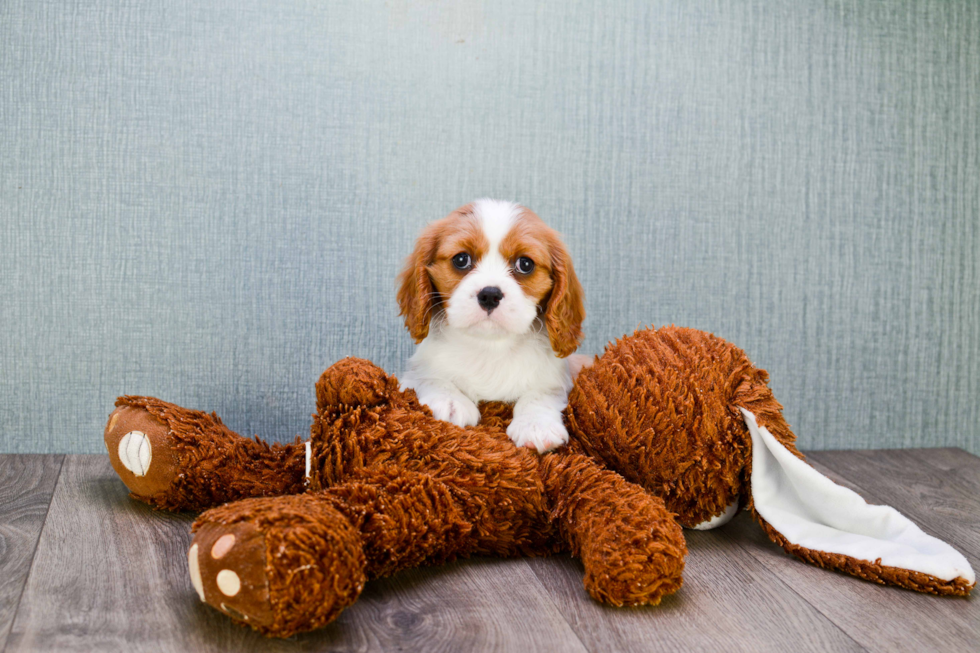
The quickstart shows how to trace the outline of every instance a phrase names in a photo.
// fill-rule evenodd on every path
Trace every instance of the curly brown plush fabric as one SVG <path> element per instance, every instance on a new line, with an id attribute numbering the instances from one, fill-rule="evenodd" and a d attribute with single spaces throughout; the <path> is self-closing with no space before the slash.
<path id="1" fill-rule="evenodd" d="M 567 416 L 570 432 L 589 454 L 600 459 L 627 478 L 663 498 L 684 526 L 692 526 L 720 514 L 736 499 L 748 500 L 747 472 L 751 458 L 751 439 L 738 406 L 751 410 L 782 444 L 801 457 L 795 446 L 795 437 L 781 415 L 781 407 L 767 387 L 768 373 L 753 366 L 743 351 L 726 341 L 700 331 L 669 326 L 656 330 L 640 330 L 609 345 L 593 365 L 581 372 L 569 397 Z"/>
<path id="2" fill-rule="evenodd" d="M 754 512 L 748 479 L 753 444 L 739 408 L 747 408 L 791 453 L 803 458 L 761 371 L 738 348 L 709 334 L 679 327 L 639 331 L 612 344 L 577 378 L 566 413 L 571 443 L 544 456 L 514 446 L 506 434 L 512 407 L 498 402 L 482 403 L 480 426 L 464 429 L 435 419 L 412 391 L 399 392 L 397 380 L 366 360 L 347 358 L 325 371 L 316 385 L 317 410 L 311 428 L 309 480 L 305 479 L 306 444 L 272 445 L 239 437 L 212 415 L 146 397 L 121 397 L 104 433 L 113 466 L 137 498 L 165 509 L 209 509 L 197 519 L 189 560 L 192 580 L 202 599 L 232 618 L 267 634 L 281 637 L 325 626 L 357 598 L 368 579 L 471 555 L 540 555 L 565 550 L 582 560 L 585 589 L 597 600 L 614 605 L 654 604 L 681 587 L 686 545 L 679 524 L 696 525 L 723 513 L 735 500 L 752 511 L 770 538 L 801 559 L 868 579 L 939 594 L 966 594 L 973 586 L 792 545 Z"/>
<path id="3" fill-rule="evenodd" d="M 258 576 L 266 580 L 260 597 L 241 590 L 233 596 L 226 596 L 209 581 L 229 565 L 224 559 L 213 560 L 207 554 L 200 556 L 207 601 L 236 620 L 247 624 L 269 635 L 287 637 L 296 632 L 319 628 L 333 620 L 345 608 L 357 599 L 366 580 L 362 535 L 330 502 L 318 497 L 305 495 L 247 499 L 211 509 L 193 524 L 192 531 L 199 533 L 194 542 L 212 542 L 217 534 L 234 533 L 241 539 L 242 531 L 234 528 L 244 524 L 263 540 L 255 558 L 235 567 L 238 577 Z M 213 536 L 202 541 L 202 533 L 208 533 Z"/>
<path id="4" fill-rule="evenodd" d="M 654 330 L 640 330 L 609 345 L 592 366 L 581 372 L 569 397 L 567 419 L 572 436 L 589 453 L 664 500 L 682 524 L 690 527 L 720 514 L 736 497 L 742 509 L 748 509 L 772 541 L 805 562 L 876 582 L 933 594 L 965 596 L 975 587 L 961 578 L 946 581 L 926 574 L 810 549 L 789 542 L 756 512 L 750 492 L 749 473 L 752 468 L 751 437 L 739 410 L 741 406 L 754 414 L 759 425 L 767 428 L 781 445 L 802 460 L 806 458 L 795 447 L 795 436 L 782 415 L 782 407 L 769 389 L 767 371 L 755 367 L 741 349 L 713 335 L 687 328 L 669 326 Z"/>
<path id="5" fill-rule="evenodd" d="M 123 396 L 116 400 L 117 410 L 110 415 L 105 436 L 110 458 L 116 471 L 128 482 L 136 497 L 158 508 L 170 510 L 202 510 L 242 498 L 294 494 L 304 491 L 305 445 L 301 443 L 270 445 L 259 439 L 244 438 L 227 428 L 216 414 L 183 408 L 151 397 Z M 120 438 L 134 428 L 151 433 L 159 429 L 161 440 L 166 440 L 166 447 L 154 447 L 157 463 L 150 472 L 161 472 L 159 479 L 134 478 L 119 462 L 117 448 Z"/>
<path id="6" fill-rule="evenodd" d="M 483 404 L 483 425 L 468 430 L 434 419 L 411 392 L 399 392 L 397 381 L 365 360 L 345 359 L 325 372 L 317 385 L 318 411 L 311 430 L 311 488 L 305 495 L 278 499 L 247 499 L 204 512 L 195 524 L 199 549 L 192 553 L 201 570 L 204 599 L 233 618 L 277 637 L 323 625 L 358 595 L 361 578 L 375 578 L 420 565 L 442 563 L 464 555 L 487 554 L 502 556 L 537 555 L 568 549 L 581 558 L 585 571 L 584 586 L 595 598 L 616 605 L 655 603 L 680 586 L 686 548 L 680 528 L 661 500 L 606 469 L 574 447 L 543 456 L 513 446 L 504 431 L 511 417 L 511 407 L 497 403 Z M 265 554 L 228 570 L 223 558 L 209 558 L 206 550 L 216 544 L 220 528 L 244 541 L 259 532 L 265 536 Z M 256 578 L 255 567 L 265 567 L 268 583 L 255 582 L 231 596 L 221 592 L 216 576 L 233 570 L 239 579 Z M 355 580 L 338 589 L 327 583 L 331 573 Z M 357 549 L 358 555 L 326 556 L 325 548 Z M 302 569 L 304 574 L 282 584 L 283 568 Z M 252 531 L 235 530 L 239 524 L 248 524 Z"/>
<path id="7" fill-rule="evenodd" d="M 337 363 L 323 374 L 317 385 L 318 413 L 311 428 L 312 457 L 311 490 L 330 488 L 362 469 L 395 469 L 405 473 L 423 473 L 468 499 L 463 512 L 473 525 L 467 553 L 502 555 L 530 554 L 546 549 L 553 534 L 546 527 L 549 508 L 539 473 L 539 456 L 529 450 L 516 448 L 503 431 L 509 420 L 498 417 L 500 427 L 487 423 L 465 430 L 432 417 L 430 411 L 418 402 L 413 391 L 399 392 L 397 380 L 366 361 L 349 358 Z M 378 378 L 356 384 L 360 396 L 348 393 L 341 385 L 348 378 L 364 378 L 367 370 L 373 370 Z M 500 407 L 490 404 L 489 410 L 499 413 Z"/>
<path id="8" fill-rule="evenodd" d="M 681 587 L 686 545 L 681 529 L 662 501 L 612 471 L 597 467 L 592 459 L 582 453 L 566 452 L 561 455 L 545 456 L 541 463 L 548 496 L 553 497 L 552 517 L 572 554 L 581 559 L 585 570 L 584 586 L 594 599 L 617 606 L 626 605 L 658 604 L 663 596 L 673 593 Z"/>

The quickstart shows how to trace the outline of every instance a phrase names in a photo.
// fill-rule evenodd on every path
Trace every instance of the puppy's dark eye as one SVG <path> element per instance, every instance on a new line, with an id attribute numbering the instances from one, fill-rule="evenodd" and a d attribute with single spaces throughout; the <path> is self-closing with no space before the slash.
<path id="1" fill-rule="evenodd" d="M 460 270 L 465 270 L 471 267 L 471 258 L 469 254 L 465 252 L 460 252 L 453 257 L 452 260 L 454 267 Z"/>
<path id="2" fill-rule="evenodd" d="M 534 269 L 535 265 L 534 261 L 527 257 L 519 257 L 515 264 L 515 269 L 518 273 L 526 275 L 531 273 Z"/>

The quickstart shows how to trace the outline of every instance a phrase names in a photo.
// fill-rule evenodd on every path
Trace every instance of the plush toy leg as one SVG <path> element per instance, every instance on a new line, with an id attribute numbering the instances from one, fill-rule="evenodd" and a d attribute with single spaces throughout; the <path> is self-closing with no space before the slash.
<path id="1" fill-rule="evenodd" d="M 581 559 L 585 570 L 584 585 L 589 594 L 597 600 L 615 605 L 658 604 L 663 596 L 673 593 L 681 587 L 686 545 L 681 529 L 663 501 L 614 472 L 601 468 L 591 457 L 562 450 L 543 457 L 542 465 L 546 491 L 553 502 L 553 517 L 558 524 L 560 534 L 574 555 Z"/>
<path id="2" fill-rule="evenodd" d="M 778 440 L 764 425 L 760 426 L 754 414 L 743 407 L 742 412 L 752 440 L 751 479 L 752 504 L 757 518 L 771 539 L 790 553 L 817 566 L 836 569 L 872 581 L 935 594 L 967 595 L 975 585 L 974 572 L 965 558 L 948 544 L 926 534 L 902 514 L 889 506 L 868 504 L 855 492 L 837 485 L 810 466 Z"/>
<path id="3" fill-rule="evenodd" d="M 149 397 L 126 396 L 119 398 L 106 426 L 104 438 L 113 467 L 135 498 L 160 508 L 172 510 L 198 510 L 247 497 L 280 495 L 303 492 L 306 454 L 304 444 L 279 445 L 243 438 L 224 426 L 216 415 L 187 409 Z"/>
<path id="4" fill-rule="evenodd" d="M 332 620 L 358 597 L 366 580 L 362 536 L 350 523 L 345 515 L 319 496 L 301 495 L 247 499 L 214 508 L 203 513 L 194 524 L 195 536 L 188 552 L 188 565 L 192 583 L 201 599 L 232 618 L 268 635 L 287 637 L 295 633 L 320 627 Z"/>
<path id="5" fill-rule="evenodd" d="M 194 525 L 195 535 L 189 554 L 189 567 L 193 584 L 203 600 L 238 621 L 269 635 L 284 637 L 325 626 L 357 598 L 366 579 L 385 576 L 406 568 L 443 562 L 478 551 L 483 533 L 468 517 L 472 507 L 466 493 L 427 475 L 397 469 L 361 471 L 348 481 L 325 490 L 296 496 L 243 500 L 204 512 Z"/>

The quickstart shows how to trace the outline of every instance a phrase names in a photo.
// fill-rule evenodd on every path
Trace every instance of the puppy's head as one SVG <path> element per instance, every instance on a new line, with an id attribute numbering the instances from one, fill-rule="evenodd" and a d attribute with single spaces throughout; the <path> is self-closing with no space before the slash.
<path id="1" fill-rule="evenodd" d="M 582 337 L 581 324 L 584 318 L 583 293 L 568 254 L 558 235 L 530 210 L 510 202 L 478 200 L 429 225 L 420 235 L 399 276 L 397 299 L 407 327 L 417 343 L 428 335 L 430 321 L 434 312 L 441 311 L 449 326 L 486 337 L 528 333 L 539 316 L 547 328 L 552 348 L 558 356 L 565 357 L 574 352 Z"/>

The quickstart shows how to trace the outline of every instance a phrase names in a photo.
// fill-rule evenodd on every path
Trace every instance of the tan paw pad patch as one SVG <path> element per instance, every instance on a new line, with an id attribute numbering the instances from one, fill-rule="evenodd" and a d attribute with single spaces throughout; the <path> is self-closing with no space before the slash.
<path id="1" fill-rule="evenodd" d="M 232 597 L 238 594 L 241 588 L 241 581 L 238 575 L 233 571 L 228 569 L 224 569 L 217 574 L 216 581 L 218 588 L 225 596 Z"/>
<path id="2" fill-rule="evenodd" d="M 229 533 L 219 537 L 212 547 L 211 551 L 211 555 L 215 560 L 222 558 L 234 546 L 236 538 L 234 534 Z"/>
<path id="3" fill-rule="evenodd" d="M 231 617 L 241 621 L 247 620 L 251 624 L 269 624 L 273 618 L 266 567 L 267 556 L 264 535 L 248 522 L 228 524 L 209 522 L 198 525 L 191 548 L 197 547 L 198 557 L 198 572 L 202 581 L 205 602 Z"/>

